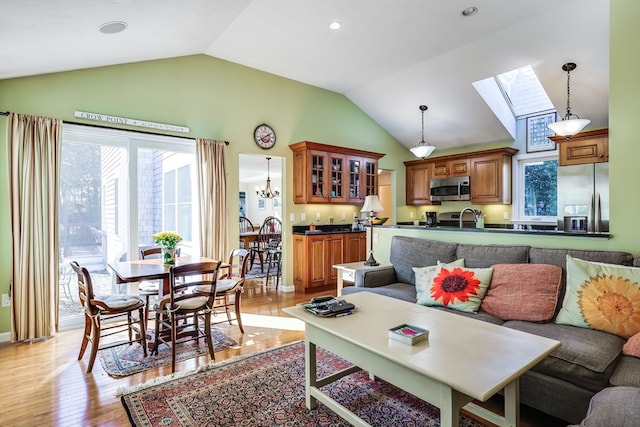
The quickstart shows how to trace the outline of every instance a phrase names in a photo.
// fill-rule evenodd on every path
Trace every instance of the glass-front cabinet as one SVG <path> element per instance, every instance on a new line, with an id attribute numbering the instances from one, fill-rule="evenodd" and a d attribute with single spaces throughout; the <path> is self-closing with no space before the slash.
<path id="1" fill-rule="evenodd" d="M 351 149 L 312 142 L 304 141 L 289 146 L 294 154 L 294 203 L 323 203 L 350 204 L 359 205 L 363 203 L 366 195 L 377 194 L 377 163 L 382 154 Z"/>

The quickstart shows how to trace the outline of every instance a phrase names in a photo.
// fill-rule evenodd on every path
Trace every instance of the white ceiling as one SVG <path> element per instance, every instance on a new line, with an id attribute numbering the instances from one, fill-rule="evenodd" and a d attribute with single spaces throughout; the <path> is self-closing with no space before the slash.
<path id="1" fill-rule="evenodd" d="M 608 126 L 609 60 L 609 0 L 179 0 L 0 0 L 0 79 L 195 54 L 210 55 L 344 94 L 405 146 L 410 147 L 420 141 L 420 103 L 430 107 L 425 114 L 425 138 L 440 149 L 511 140 L 510 136 L 473 88 L 472 82 L 530 64 L 534 69 L 555 106 L 563 113 L 566 107 L 566 73 L 561 70 L 562 63 L 572 61 L 579 65 L 571 75 L 571 111 L 593 121 L 588 129 Z M 104 35 L 97 30 L 102 23 L 115 20 L 128 22 L 127 30 L 118 34 Z M 478 6 L 479 12 L 473 17 L 462 17 L 461 10 L 469 6 Z M 329 31 L 328 24 L 335 19 L 344 24 L 340 31 Z"/>

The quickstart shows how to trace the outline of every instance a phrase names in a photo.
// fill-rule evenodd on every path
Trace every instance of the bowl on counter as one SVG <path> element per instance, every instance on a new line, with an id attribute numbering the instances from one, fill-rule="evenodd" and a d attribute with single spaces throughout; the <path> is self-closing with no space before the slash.
<path id="1" fill-rule="evenodd" d="M 375 225 L 383 225 L 388 219 L 388 217 L 375 217 L 372 222 L 374 226 Z"/>

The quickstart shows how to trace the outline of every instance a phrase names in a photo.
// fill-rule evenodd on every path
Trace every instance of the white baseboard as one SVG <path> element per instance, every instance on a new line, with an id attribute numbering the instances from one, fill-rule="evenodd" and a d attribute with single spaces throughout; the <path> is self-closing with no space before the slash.
<path id="1" fill-rule="evenodd" d="M 0 333 L 0 343 L 5 342 L 10 342 L 11 340 L 11 334 L 10 332 L 6 332 L 4 333 Z"/>

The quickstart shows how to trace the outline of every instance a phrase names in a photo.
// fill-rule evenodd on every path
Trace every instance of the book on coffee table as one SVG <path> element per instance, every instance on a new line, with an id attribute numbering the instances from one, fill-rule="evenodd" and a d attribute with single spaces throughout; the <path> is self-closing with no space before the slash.
<path id="1" fill-rule="evenodd" d="M 429 331 L 415 326 L 406 324 L 403 324 L 390 329 L 389 328 L 388 334 L 389 338 L 406 344 L 413 345 L 417 343 L 428 339 Z"/>

